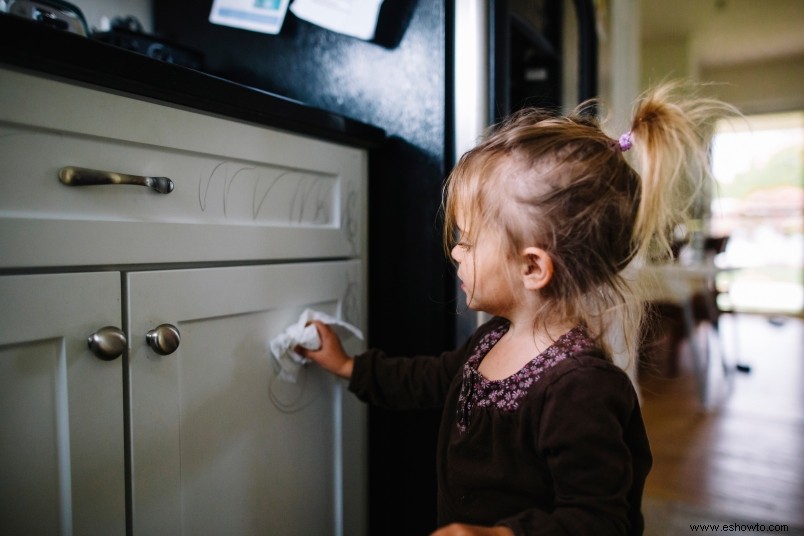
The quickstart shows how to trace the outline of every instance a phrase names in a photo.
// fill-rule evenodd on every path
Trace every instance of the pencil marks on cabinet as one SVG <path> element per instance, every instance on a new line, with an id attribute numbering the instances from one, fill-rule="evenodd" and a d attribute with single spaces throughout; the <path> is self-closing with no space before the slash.
<path id="1" fill-rule="evenodd" d="M 335 175 L 306 170 L 281 168 L 269 166 L 251 166 L 226 161 L 215 164 L 211 169 L 199 171 L 198 190 L 198 203 L 202 212 L 220 210 L 225 219 L 249 219 L 255 221 L 280 223 L 294 225 L 330 226 L 336 224 L 340 211 L 338 206 L 340 181 Z M 357 215 L 345 215 L 345 221 L 350 222 Z"/>

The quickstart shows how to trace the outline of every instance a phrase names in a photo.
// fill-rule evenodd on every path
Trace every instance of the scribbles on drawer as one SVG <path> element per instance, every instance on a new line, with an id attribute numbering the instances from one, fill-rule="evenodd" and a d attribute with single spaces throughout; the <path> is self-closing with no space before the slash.
<path id="1" fill-rule="evenodd" d="M 346 207 L 343 215 L 342 228 L 346 232 L 346 237 L 351 246 L 353 254 L 358 252 L 360 247 L 359 240 L 360 227 L 358 218 L 359 212 L 359 194 L 352 183 L 347 187 L 346 202 Z"/>
<path id="2" fill-rule="evenodd" d="M 252 209 L 252 216 L 255 220 L 260 212 L 265 201 L 272 190 L 279 180 L 291 172 L 292 171 L 286 171 L 281 173 L 268 182 L 268 185 L 264 192 L 259 193 L 259 188 L 262 181 L 255 181 L 254 186 Z"/>
<path id="3" fill-rule="evenodd" d="M 230 189 L 235 180 L 240 174 L 244 172 L 252 171 L 256 168 L 250 167 L 245 168 L 241 168 L 235 171 L 231 178 L 227 179 L 225 183 L 226 184 L 225 189 L 223 206 L 224 216 L 227 216 L 227 208 L 228 204 L 227 202 L 230 197 Z"/>
<path id="4" fill-rule="evenodd" d="M 204 178 L 204 171 L 199 171 L 199 205 L 202 212 L 205 212 L 207 208 L 207 198 L 209 193 L 209 189 L 218 171 L 226 165 L 224 161 L 215 166 L 211 172 Z"/>
<path id="5" fill-rule="evenodd" d="M 309 178 L 300 180 L 293 195 L 289 215 L 289 221 L 296 223 L 302 223 L 305 218 L 305 214 L 308 214 L 311 222 L 318 223 L 327 223 L 329 220 L 330 209 L 329 202 L 329 185 L 325 184 L 320 176 L 314 176 L 310 182 Z"/>
<path id="6" fill-rule="evenodd" d="M 255 221 L 270 221 L 293 225 L 332 225 L 334 217 L 340 212 L 337 208 L 338 178 L 334 175 L 304 170 L 270 167 L 256 167 L 225 161 L 216 163 L 210 170 L 199 171 L 198 200 L 201 212 L 214 211 L 219 195 L 221 213 L 225 219 L 249 219 Z"/>

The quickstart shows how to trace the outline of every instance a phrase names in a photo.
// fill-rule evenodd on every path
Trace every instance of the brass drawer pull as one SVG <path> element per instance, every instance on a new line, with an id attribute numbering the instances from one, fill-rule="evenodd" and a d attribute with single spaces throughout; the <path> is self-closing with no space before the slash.
<path id="1" fill-rule="evenodd" d="M 174 185 L 173 181 L 166 177 L 154 177 L 140 176 L 75 167 L 64 167 L 59 170 L 59 179 L 64 185 L 74 186 L 111 185 L 113 184 L 145 186 L 161 194 L 168 194 L 173 191 Z"/>

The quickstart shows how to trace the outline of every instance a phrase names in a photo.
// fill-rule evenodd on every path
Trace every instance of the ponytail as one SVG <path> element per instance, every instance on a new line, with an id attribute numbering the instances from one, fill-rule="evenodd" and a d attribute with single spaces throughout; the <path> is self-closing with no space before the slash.
<path id="1" fill-rule="evenodd" d="M 661 85 L 645 93 L 636 103 L 631 124 L 630 137 L 636 157 L 636 170 L 642 178 L 642 191 L 633 234 L 636 249 L 646 254 L 649 259 L 670 257 L 672 231 L 688 217 L 690 208 L 711 178 L 709 146 L 717 121 L 724 117 L 740 115 L 735 108 L 718 100 L 696 96 L 690 86 L 675 82 Z"/>

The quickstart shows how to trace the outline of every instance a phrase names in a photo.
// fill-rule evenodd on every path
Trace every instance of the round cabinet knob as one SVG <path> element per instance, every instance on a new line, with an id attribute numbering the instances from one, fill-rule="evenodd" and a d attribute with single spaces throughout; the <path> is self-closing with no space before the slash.
<path id="1" fill-rule="evenodd" d="M 123 331 L 118 328 L 111 326 L 106 326 L 98 330 L 88 337 L 88 346 L 95 356 L 104 361 L 112 361 L 121 355 L 126 347 L 127 343 L 126 337 Z"/>
<path id="2" fill-rule="evenodd" d="M 180 334 L 177 328 L 170 324 L 162 324 L 151 330 L 146 335 L 146 340 L 149 346 L 157 353 L 161 355 L 168 355 L 176 351 L 180 343 Z"/>

